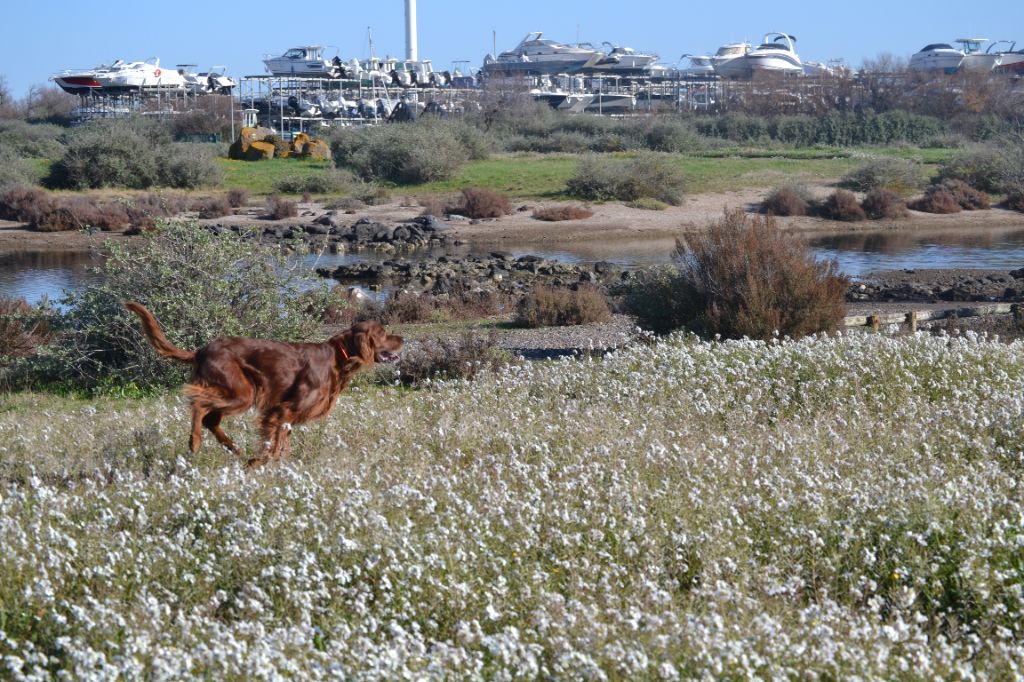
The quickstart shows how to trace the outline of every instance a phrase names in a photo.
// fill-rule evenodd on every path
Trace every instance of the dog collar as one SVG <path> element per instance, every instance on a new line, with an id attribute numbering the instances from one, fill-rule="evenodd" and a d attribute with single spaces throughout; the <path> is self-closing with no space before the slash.
<path id="1" fill-rule="evenodd" d="M 337 348 L 343 357 L 344 361 L 348 361 L 350 358 L 350 356 L 348 352 L 343 346 L 339 345 Z"/>

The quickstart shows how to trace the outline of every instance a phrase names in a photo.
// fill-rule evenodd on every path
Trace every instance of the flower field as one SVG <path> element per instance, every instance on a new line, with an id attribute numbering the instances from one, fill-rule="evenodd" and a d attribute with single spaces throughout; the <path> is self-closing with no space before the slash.
<path id="1" fill-rule="evenodd" d="M 343 395 L 330 418 L 295 431 L 292 465 L 248 473 L 209 438 L 195 460 L 184 457 L 189 412 L 180 397 L 84 402 L 32 394 L 0 397 L 0 679 L 48 679 L 60 672 L 69 679 L 694 679 L 1007 679 L 1024 675 L 1024 491 L 1024 348 L 974 337 L 858 335 L 791 342 L 710 344 L 679 338 L 598 358 L 514 365 L 493 374 L 413 391 L 364 384 Z M 257 445 L 250 418 L 225 423 L 249 449 Z"/>

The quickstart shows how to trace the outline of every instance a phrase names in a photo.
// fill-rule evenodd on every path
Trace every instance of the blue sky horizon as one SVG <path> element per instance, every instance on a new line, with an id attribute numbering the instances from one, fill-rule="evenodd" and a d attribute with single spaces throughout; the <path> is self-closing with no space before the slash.
<path id="1" fill-rule="evenodd" d="M 639 13 L 633 5 L 618 4 L 602 7 L 595 2 L 522 0 L 498 5 L 436 0 L 418 0 L 419 57 L 432 59 L 436 69 L 448 69 L 460 61 L 478 69 L 492 48 L 492 31 L 497 33 L 497 51 L 512 49 L 530 31 L 543 31 L 547 37 L 564 42 L 611 42 L 658 53 L 664 63 L 675 64 L 683 54 L 706 54 L 731 41 L 758 41 L 766 32 L 783 31 L 796 36 L 798 53 L 804 60 L 827 61 L 837 57 L 854 67 L 885 52 L 905 59 L 928 43 L 971 37 L 1018 41 L 1018 49 L 1024 49 L 1024 3 L 1002 2 L 979 6 L 944 0 L 927 4 L 863 0 L 855 6 L 801 3 L 799 8 L 745 0 L 734 0 L 724 12 L 719 4 L 686 6 L 676 0 L 648 0 Z M 314 12 L 281 13 L 280 4 L 258 0 L 232 5 L 181 0 L 173 4 L 107 0 L 102 3 L 43 2 L 19 3 L 5 10 L 10 35 L 0 43 L 0 73 L 14 96 L 23 97 L 33 85 L 49 85 L 50 75 L 67 68 L 87 68 L 117 59 L 136 60 L 159 56 L 162 64 L 226 65 L 233 77 L 264 74 L 261 58 L 303 44 L 324 44 L 327 56 L 368 57 L 367 32 L 372 29 L 374 52 L 379 55 L 405 55 L 404 1 L 394 0 L 369 6 L 325 4 Z M 11 27 L 35 27 L 40 30 L 14 31 Z M 59 49 L 41 49 L 42 45 L 60 45 Z"/>

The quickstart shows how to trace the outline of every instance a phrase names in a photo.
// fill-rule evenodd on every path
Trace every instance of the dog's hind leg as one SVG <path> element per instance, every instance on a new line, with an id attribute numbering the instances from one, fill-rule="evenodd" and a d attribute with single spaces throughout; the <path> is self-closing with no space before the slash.
<path id="1" fill-rule="evenodd" d="M 214 436 L 219 443 L 228 449 L 234 454 L 238 455 L 240 450 L 230 437 L 224 432 L 220 425 L 223 415 L 220 411 L 212 411 L 203 418 L 202 423 Z"/>
<path id="2" fill-rule="evenodd" d="M 197 403 L 193 403 L 192 408 L 192 421 L 191 432 L 189 442 L 189 449 L 191 454 L 195 455 L 201 445 L 202 435 L 202 427 L 205 419 L 208 415 L 208 408 Z"/>

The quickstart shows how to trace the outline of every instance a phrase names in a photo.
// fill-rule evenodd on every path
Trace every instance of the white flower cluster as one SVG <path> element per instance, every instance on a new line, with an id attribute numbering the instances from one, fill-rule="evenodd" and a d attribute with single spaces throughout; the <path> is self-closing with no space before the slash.
<path id="1" fill-rule="evenodd" d="M 1024 345 L 967 337 L 858 335 L 767 343 L 701 343 L 682 338 L 633 347 L 606 357 L 512 366 L 496 374 L 414 390 L 363 388 L 347 392 L 330 419 L 296 429 L 293 464 L 251 474 L 209 442 L 196 459 L 182 458 L 188 411 L 177 397 L 88 407 L 39 396 L 13 396 L 0 421 L 0 678 L 16 680 L 70 679 L 235 680 L 312 679 L 1008 679 L 1024 675 L 1024 494 Z M 227 427 L 252 447 L 257 435 L 236 418 Z"/>

